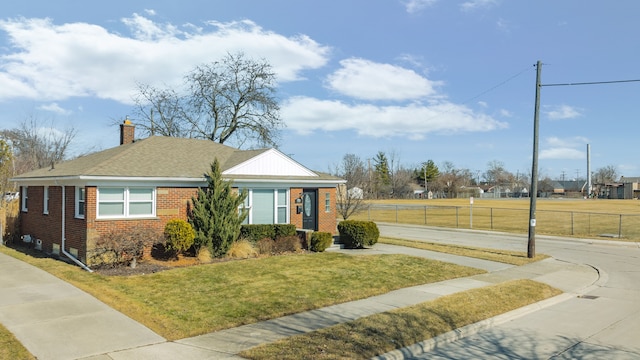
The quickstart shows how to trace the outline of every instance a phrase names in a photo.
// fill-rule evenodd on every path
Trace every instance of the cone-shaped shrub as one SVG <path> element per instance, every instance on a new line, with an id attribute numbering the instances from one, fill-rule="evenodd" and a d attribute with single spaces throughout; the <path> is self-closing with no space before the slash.
<path id="1" fill-rule="evenodd" d="M 244 211 L 238 211 L 247 195 L 246 189 L 239 193 L 232 188 L 230 182 L 223 179 L 218 160 L 215 159 L 207 176 L 208 186 L 198 190 L 197 196 L 192 198 L 192 207 L 189 214 L 189 220 L 196 233 L 194 247 L 198 250 L 204 247 L 208 248 L 213 257 L 221 257 L 226 255 L 232 243 L 239 237 L 241 224 L 248 214 Z"/>

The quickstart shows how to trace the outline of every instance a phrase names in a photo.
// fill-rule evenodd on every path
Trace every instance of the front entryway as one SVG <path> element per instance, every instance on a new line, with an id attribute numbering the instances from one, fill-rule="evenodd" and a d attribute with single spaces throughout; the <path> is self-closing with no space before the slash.
<path id="1" fill-rule="evenodd" d="M 303 201 L 303 229 L 313 230 L 317 230 L 317 190 L 313 189 L 304 189 L 302 197 Z"/>

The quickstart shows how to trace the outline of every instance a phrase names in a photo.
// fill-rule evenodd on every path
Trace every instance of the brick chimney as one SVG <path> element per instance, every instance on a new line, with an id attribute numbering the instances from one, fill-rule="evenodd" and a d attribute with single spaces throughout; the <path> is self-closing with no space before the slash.
<path id="1" fill-rule="evenodd" d="M 135 131 L 135 127 L 127 117 L 122 124 L 120 126 L 120 145 L 122 145 L 129 144 L 134 142 Z"/>

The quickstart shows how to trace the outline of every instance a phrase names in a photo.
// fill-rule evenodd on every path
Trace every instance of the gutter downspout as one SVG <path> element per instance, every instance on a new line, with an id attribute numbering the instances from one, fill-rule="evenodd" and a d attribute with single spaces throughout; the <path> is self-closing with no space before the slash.
<path id="1" fill-rule="evenodd" d="M 65 250 L 65 243 L 66 239 L 65 235 L 66 215 L 66 187 L 63 185 L 61 185 L 62 193 L 62 222 L 61 226 L 62 230 L 61 245 L 61 251 L 63 254 L 85 270 L 91 273 L 94 272 L 90 268 Z"/>

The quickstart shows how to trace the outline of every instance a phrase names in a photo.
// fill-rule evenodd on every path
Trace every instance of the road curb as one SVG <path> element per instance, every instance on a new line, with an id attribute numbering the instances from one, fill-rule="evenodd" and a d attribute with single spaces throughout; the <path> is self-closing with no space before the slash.
<path id="1" fill-rule="evenodd" d="M 451 331 L 427 340 L 371 358 L 373 360 L 392 360 L 409 359 L 438 347 L 464 338 L 475 334 L 479 332 L 510 321 L 529 314 L 560 303 L 578 296 L 574 293 L 563 293 L 563 294 L 531 304 L 488 319 L 483 320 Z"/>

